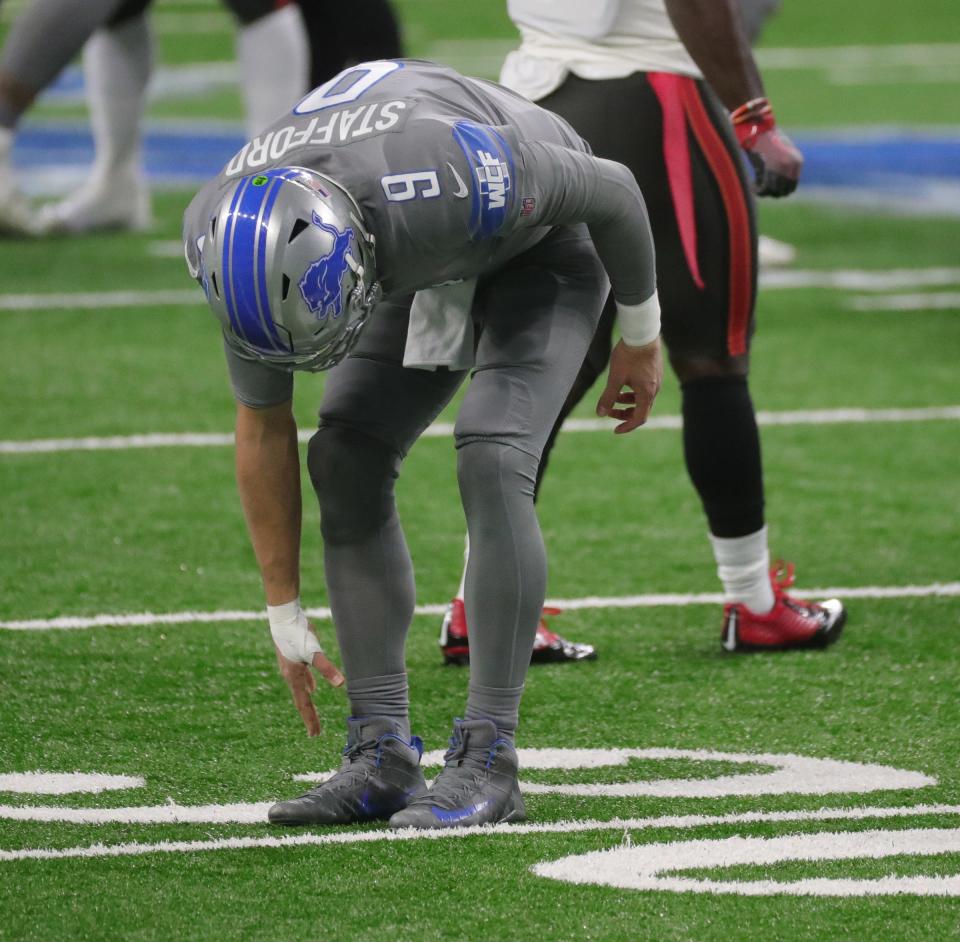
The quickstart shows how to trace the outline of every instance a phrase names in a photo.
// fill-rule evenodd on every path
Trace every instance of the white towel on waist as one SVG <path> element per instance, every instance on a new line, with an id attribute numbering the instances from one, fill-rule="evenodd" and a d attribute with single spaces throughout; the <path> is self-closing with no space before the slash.
<path id="1" fill-rule="evenodd" d="M 474 333 L 471 311 L 476 285 L 476 278 L 459 282 L 435 286 L 416 292 L 411 308 L 403 366 L 431 370 L 441 366 L 454 370 L 470 369 L 474 362 Z"/>

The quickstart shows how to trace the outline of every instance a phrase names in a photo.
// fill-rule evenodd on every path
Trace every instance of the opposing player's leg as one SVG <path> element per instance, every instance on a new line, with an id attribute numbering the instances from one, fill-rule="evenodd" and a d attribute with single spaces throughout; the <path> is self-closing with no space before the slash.
<path id="1" fill-rule="evenodd" d="M 537 470 L 544 445 L 594 334 L 607 282 L 585 229 L 562 229 L 479 284 L 474 313 L 481 329 L 476 369 L 456 422 L 459 482 L 471 545 L 465 585 L 466 612 L 471 626 L 469 691 L 464 721 L 457 721 L 444 769 L 429 792 L 390 819 L 393 827 L 439 827 L 522 819 L 524 811 L 518 788 L 514 741 L 523 687 L 546 587 L 546 558 L 534 504 Z"/>
<path id="2" fill-rule="evenodd" d="M 141 125 L 153 63 L 153 40 L 147 12 L 150 0 L 126 0 L 103 28 L 96 31 L 84 48 L 83 58 L 86 89 L 95 149 L 94 165 L 87 181 L 65 200 L 44 206 L 38 215 L 43 232 L 76 233 L 108 229 L 144 230 L 151 225 L 150 192 L 143 172 Z"/>
<path id="3" fill-rule="evenodd" d="M 272 822 L 288 824 L 329 824 L 388 817 L 426 789 L 419 767 L 421 744 L 410 732 L 404 646 L 414 609 L 414 581 L 411 561 L 396 509 L 394 487 L 403 460 L 414 441 L 444 407 L 462 381 L 464 373 L 405 369 L 402 365 L 409 305 L 385 302 L 371 318 L 354 353 L 329 374 L 320 413 L 320 426 L 309 445 L 308 468 L 320 504 L 326 581 L 345 675 L 351 712 L 344 762 L 336 776 L 299 798 L 275 806 L 269 814 Z"/>
<path id="4" fill-rule="evenodd" d="M 611 296 L 607 301 L 586 355 L 545 443 L 537 473 L 534 495 L 536 501 L 554 443 L 564 421 L 606 369 L 610 357 L 613 327 L 617 308 Z M 548 619 L 560 614 L 559 608 L 545 608 L 538 622 L 531 654 L 531 664 L 572 663 L 594 660 L 598 657 L 595 647 L 587 643 L 571 641 L 551 629 Z M 469 662 L 470 652 L 469 632 L 464 597 L 466 574 L 469 557 L 469 540 L 466 540 L 464 556 L 464 567 L 457 593 L 448 606 L 441 624 L 439 643 L 446 663 L 462 665 Z"/>
<path id="5" fill-rule="evenodd" d="M 404 56 L 399 25 L 389 0 L 356 0 L 349 4 L 334 4 L 318 3 L 314 0 L 298 0 L 306 27 L 310 45 L 310 87 L 319 86 L 350 65 L 371 60 L 400 58 Z M 358 23 L 364 24 L 362 29 L 357 28 Z"/>
<path id="6" fill-rule="evenodd" d="M 790 646 L 836 639 L 846 615 L 836 599 L 799 613 L 804 620 L 802 631 L 784 609 L 792 600 L 771 576 L 763 507 L 763 478 L 759 436 L 747 381 L 756 289 L 756 232 L 752 199 L 726 113 L 701 83 L 670 73 L 637 73 L 622 79 L 590 82 L 573 76 L 540 103 L 564 117 L 590 142 L 595 154 L 624 163 L 632 170 L 644 194 L 656 242 L 658 282 L 664 333 L 673 367 L 681 382 L 684 425 L 684 453 L 688 471 L 705 509 L 719 574 L 728 599 L 724 622 L 724 647 L 742 650 L 745 644 Z M 585 393 L 603 368 L 598 357 L 586 362 L 570 396 Z M 608 350 L 612 320 L 599 331 L 591 351 Z M 777 639 L 777 629 L 757 620 L 769 614 L 790 624 Z M 731 612 L 740 627 L 731 641 Z M 625 108 L 634 118 L 627 123 L 619 119 Z"/>
<path id="7" fill-rule="evenodd" d="M 764 512 L 764 488 L 760 439 L 748 386 L 749 348 L 753 330 L 757 264 L 755 215 L 752 196 L 726 114 L 703 84 L 677 76 L 652 75 L 647 79 L 658 100 L 664 128 L 663 164 L 668 168 L 660 186 L 671 195 L 672 214 L 651 218 L 658 244 L 658 276 L 666 343 L 682 390 L 684 456 L 689 474 L 703 504 L 719 576 L 727 596 L 722 645 L 730 651 L 827 645 L 837 638 L 846 616 L 837 599 L 813 605 L 790 598 L 785 583 L 772 580 Z M 689 179 L 668 169 L 679 162 L 689 164 Z M 686 131 L 682 138 L 668 130 L 679 122 Z M 643 169 L 653 177 L 658 172 L 654 161 Z"/>
<path id="8" fill-rule="evenodd" d="M 11 154 L 15 129 L 20 118 L 36 98 L 79 51 L 91 34 L 110 17 L 120 4 L 120 0 L 87 0 L 79 4 L 69 0 L 34 0 L 13 23 L 0 54 L 0 234 L 28 236 L 39 234 L 40 229 L 35 212 L 29 202 L 17 188 L 11 165 Z"/>
<path id="9" fill-rule="evenodd" d="M 236 46 L 246 116 L 247 136 L 253 138 L 294 106 L 307 93 L 309 76 L 309 45 L 300 6 L 290 0 L 225 0 L 238 22 Z"/>

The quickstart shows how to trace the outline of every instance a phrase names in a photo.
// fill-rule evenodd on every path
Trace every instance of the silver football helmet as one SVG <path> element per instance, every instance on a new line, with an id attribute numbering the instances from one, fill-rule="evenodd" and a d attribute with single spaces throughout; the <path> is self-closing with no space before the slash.
<path id="1" fill-rule="evenodd" d="M 201 269 L 198 276 L 229 345 L 239 353 L 288 370 L 322 371 L 336 365 L 352 349 L 381 292 L 376 277 L 373 235 L 366 230 L 359 207 L 349 193 L 333 180 L 313 170 L 287 166 L 242 178 L 228 188 L 210 220 L 201 246 Z"/>

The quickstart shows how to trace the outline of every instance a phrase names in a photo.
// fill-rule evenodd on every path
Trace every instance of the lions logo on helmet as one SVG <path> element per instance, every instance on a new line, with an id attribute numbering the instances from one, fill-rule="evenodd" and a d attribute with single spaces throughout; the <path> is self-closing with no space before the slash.
<path id="1" fill-rule="evenodd" d="M 318 321 L 325 320 L 331 307 L 333 319 L 339 317 L 342 312 L 342 300 L 341 282 L 349 266 L 347 259 L 354 236 L 354 230 L 347 227 L 342 233 L 333 225 L 327 225 L 316 212 L 312 213 L 312 223 L 332 237 L 334 241 L 331 251 L 310 265 L 299 284 L 300 293 L 310 310 L 315 314 Z"/>
<path id="2" fill-rule="evenodd" d="M 206 277 L 208 303 L 221 324 L 227 344 L 239 354 L 287 370 L 326 370 L 348 354 L 381 293 L 376 278 L 373 236 L 366 231 L 360 209 L 349 193 L 325 175 L 298 166 L 273 169 L 237 180 L 222 191 L 220 202 L 213 212 L 200 254 L 202 271 Z"/>

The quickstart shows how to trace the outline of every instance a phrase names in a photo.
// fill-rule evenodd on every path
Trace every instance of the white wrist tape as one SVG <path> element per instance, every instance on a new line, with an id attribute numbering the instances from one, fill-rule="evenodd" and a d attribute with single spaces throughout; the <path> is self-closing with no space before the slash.
<path id="1" fill-rule="evenodd" d="M 656 290 L 651 297 L 639 304 L 633 305 L 627 305 L 617 302 L 618 322 L 623 340 L 627 345 L 633 347 L 644 346 L 656 339 L 660 332 L 660 306 Z"/>
<path id="2" fill-rule="evenodd" d="M 273 639 L 281 654 L 289 660 L 311 664 L 314 653 L 324 653 L 315 635 L 309 630 L 307 618 L 301 608 L 300 599 L 296 597 L 293 601 L 280 605 L 267 607 L 267 614 Z"/>

